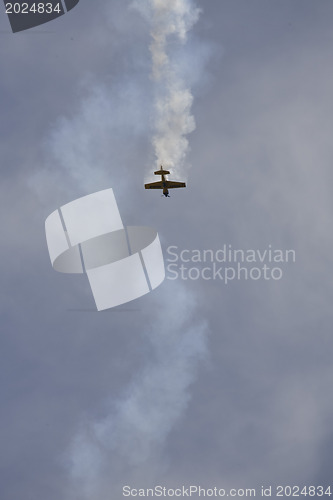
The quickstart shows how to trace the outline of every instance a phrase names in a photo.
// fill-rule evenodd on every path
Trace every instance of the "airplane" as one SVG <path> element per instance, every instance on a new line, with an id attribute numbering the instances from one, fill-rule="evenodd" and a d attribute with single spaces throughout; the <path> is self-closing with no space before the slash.
<path id="1" fill-rule="evenodd" d="M 165 176 L 170 174 L 169 170 L 164 170 L 162 164 L 160 170 L 154 172 L 155 175 L 161 175 L 161 180 L 156 182 L 145 184 L 145 189 L 163 189 L 163 196 L 168 197 L 170 197 L 169 193 L 169 189 L 186 187 L 186 183 L 182 182 L 170 181 L 165 178 Z"/>

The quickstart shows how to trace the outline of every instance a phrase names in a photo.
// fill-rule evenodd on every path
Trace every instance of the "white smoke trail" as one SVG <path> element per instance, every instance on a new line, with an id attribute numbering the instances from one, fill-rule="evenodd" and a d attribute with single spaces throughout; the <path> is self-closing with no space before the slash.
<path id="1" fill-rule="evenodd" d="M 199 361 L 206 357 L 206 322 L 200 321 L 194 326 L 188 324 L 195 313 L 196 304 L 191 295 L 179 284 L 173 283 L 172 308 L 166 313 L 167 321 L 161 320 L 166 301 L 170 301 L 170 297 L 160 296 L 153 306 L 155 318 L 146 334 L 152 347 L 151 358 L 141 372 L 136 374 L 123 396 L 104 419 L 98 422 L 86 423 L 75 438 L 71 454 L 74 497 L 82 500 L 106 498 L 118 491 L 120 496 L 121 486 L 139 479 L 147 484 L 162 472 L 163 462 L 159 456 L 169 432 L 184 413 L 190 399 L 189 386 L 194 380 Z"/>
<path id="2" fill-rule="evenodd" d="M 177 41 L 182 44 L 186 42 L 188 32 L 198 20 L 200 10 L 194 6 L 193 0 L 135 0 L 132 4 L 145 18 L 150 23 L 152 41 L 150 48 L 152 56 L 152 77 L 156 85 L 155 116 L 154 124 L 155 132 L 152 140 L 155 154 L 157 168 L 161 165 L 172 170 L 176 177 L 180 176 L 189 146 L 186 136 L 195 129 L 195 121 L 191 111 L 193 96 L 182 75 L 182 69 L 168 53 L 170 47 L 175 51 Z"/>
<path id="3" fill-rule="evenodd" d="M 131 383 L 117 402 L 111 402 L 104 419 L 85 422 L 79 428 L 69 449 L 71 490 L 68 495 L 71 500 L 100 500 L 106 498 L 121 498 L 121 492 L 115 493 L 126 478 L 131 481 L 141 477 L 146 483 L 164 472 L 165 456 L 161 455 L 169 434 L 179 420 L 184 416 L 190 397 L 190 385 L 194 382 L 199 362 L 207 355 L 206 338 L 207 324 L 197 316 L 195 300 L 183 283 L 169 282 L 148 297 L 151 302 L 148 316 L 140 328 L 145 331 L 146 346 L 150 346 L 151 354 L 142 370 L 134 375 Z M 58 198 L 68 191 L 67 200 L 78 197 L 84 191 L 88 193 L 113 185 L 117 196 L 123 191 L 126 195 L 127 205 L 132 204 L 128 193 L 131 188 L 129 166 L 135 163 L 148 127 L 145 112 L 150 109 L 151 94 L 139 78 L 132 78 L 132 71 L 117 78 L 117 84 L 111 87 L 95 81 L 72 115 L 58 120 L 46 141 L 46 149 L 53 158 L 44 174 L 34 178 L 35 189 L 46 195 Z M 153 77 L 156 84 L 156 133 L 154 139 L 156 157 L 165 167 L 182 166 L 188 146 L 186 136 L 194 127 L 194 120 L 190 113 L 192 95 L 183 82 L 181 65 L 175 63 L 167 53 L 167 47 L 172 38 L 181 43 L 185 42 L 188 31 L 198 18 L 198 12 L 190 0 L 140 1 L 136 6 L 152 23 L 153 42 L 151 48 L 154 62 Z M 57 185 L 58 192 L 53 194 Z M 132 210 L 138 210 L 137 204 Z"/>

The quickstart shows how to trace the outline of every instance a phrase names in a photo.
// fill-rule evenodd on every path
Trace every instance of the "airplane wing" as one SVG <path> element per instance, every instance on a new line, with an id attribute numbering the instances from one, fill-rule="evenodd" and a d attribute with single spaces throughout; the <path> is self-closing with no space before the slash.
<path id="1" fill-rule="evenodd" d="M 168 189 L 175 188 L 181 188 L 186 187 L 186 183 L 182 182 L 170 181 L 166 181 L 166 186 Z"/>
<path id="2" fill-rule="evenodd" d="M 162 181 L 158 181 L 156 182 L 145 184 L 145 189 L 163 189 L 163 186 Z"/>

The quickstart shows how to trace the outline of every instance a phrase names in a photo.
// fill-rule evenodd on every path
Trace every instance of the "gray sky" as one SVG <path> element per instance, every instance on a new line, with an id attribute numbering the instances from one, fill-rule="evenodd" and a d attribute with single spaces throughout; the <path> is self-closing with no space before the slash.
<path id="1" fill-rule="evenodd" d="M 196 3 L 203 10 L 184 47 L 169 46 L 170 54 L 181 64 L 183 75 L 194 96 L 193 111 L 197 127 L 189 137 L 190 147 L 186 162 L 187 188 L 167 199 L 142 188 L 147 167 L 154 166 L 151 142 L 154 84 L 150 78 L 149 25 L 125 0 L 81 1 L 77 7 L 60 19 L 26 32 L 12 34 L 4 12 L 0 17 L 1 98 L 0 141 L 1 163 L 0 206 L 1 246 L 0 373 L 1 416 L 0 441 L 1 498 L 8 500 L 86 500 L 122 499 L 122 485 L 146 488 L 159 484 L 172 488 L 183 484 L 225 488 L 258 488 L 262 485 L 330 485 L 332 456 L 332 313 L 331 254 L 332 180 L 333 4 L 329 1 L 302 0 L 271 2 L 264 0 L 207 0 Z M 118 309 L 97 313 L 86 277 L 55 273 L 50 264 L 44 234 L 45 218 L 65 202 L 112 186 L 125 224 L 153 226 L 159 233 L 166 258 L 169 245 L 185 249 L 222 249 L 225 244 L 242 249 L 295 249 L 296 263 L 282 264 L 282 280 L 235 280 L 226 285 L 220 280 L 166 280 L 156 291 Z"/>

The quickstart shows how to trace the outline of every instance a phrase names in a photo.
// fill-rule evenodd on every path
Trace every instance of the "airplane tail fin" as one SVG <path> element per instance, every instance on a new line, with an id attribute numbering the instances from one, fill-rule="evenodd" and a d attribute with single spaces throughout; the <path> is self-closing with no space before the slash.
<path id="1" fill-rule="evenodd" d="M 171 173 L 167 170 L 164 170 L 162 165 L 161 164 L 161 169 L 154 172 L 155 175 L 164 175 L 162 174 L 167 175 Z"/>

